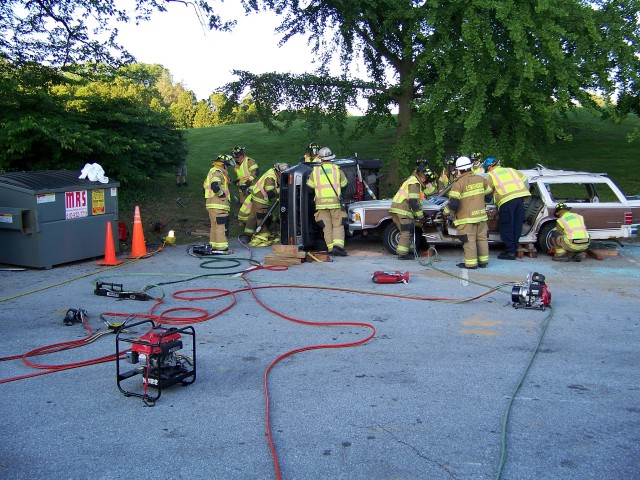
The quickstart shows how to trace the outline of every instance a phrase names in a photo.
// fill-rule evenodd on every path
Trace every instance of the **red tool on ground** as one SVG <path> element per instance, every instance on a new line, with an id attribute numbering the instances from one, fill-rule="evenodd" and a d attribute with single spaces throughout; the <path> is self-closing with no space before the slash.
<path id="1" fill-rule="evenodd" d="M 409 282 L 409 272 L 393 271 L 394 272 L 382 271 L 377 271 L 372 274 L 372 281 L 376 283 L 405 283 L 405 284 Z"/>

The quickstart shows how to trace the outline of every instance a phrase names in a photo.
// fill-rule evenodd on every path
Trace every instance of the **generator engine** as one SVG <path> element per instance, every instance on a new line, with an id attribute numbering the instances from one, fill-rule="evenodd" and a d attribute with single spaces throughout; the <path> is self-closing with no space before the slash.
<path id="1" fill-rule="evenodd" d="M 536 272 L 530 272 L 525 282 L 513 286 L 511 295 L 513 308 L 517 308 L 540 309 L 544 311 L 546 307 L 550 305 L 551 299 L 551 294 L 548 289 L 545 282 L 545 276 Z"/>
<path id="2" fill-rule="evenodd" d="M 136 396 L 142 398 L 147 405 L 152 404 L 161 397 L 162 389 L 180 382 L 184 387 L 194 382 L 196 377 L 195 329 L 190 326 L 182 328 L 167 328 L 160 326 L 148 319 L 131 324 L 125 324 L 116 336 L 117 382 L 119 390 L 127 396 Z M 149 324 L 150 330 L 140 336 L 130 333 L 132 329 L 143 324 Z M 123 372 L 125 363 L 136 365 L 133 369 Z M 141 375 L 142 382 L 134 382 L 129 380 Z M 130 344 L 130 349 L 122 349 L 123 344 Z"/>

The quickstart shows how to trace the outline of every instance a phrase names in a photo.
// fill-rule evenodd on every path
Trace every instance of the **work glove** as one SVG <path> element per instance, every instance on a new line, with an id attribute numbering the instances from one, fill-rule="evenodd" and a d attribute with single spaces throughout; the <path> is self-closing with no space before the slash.
<path id="1" fill-rule="evenodd" d="M 561 233 L 558 231 L 554 229 L 553 229 L 550 234 L 552 239 L 554 240 L 559 237 L 561 237 Z"/>

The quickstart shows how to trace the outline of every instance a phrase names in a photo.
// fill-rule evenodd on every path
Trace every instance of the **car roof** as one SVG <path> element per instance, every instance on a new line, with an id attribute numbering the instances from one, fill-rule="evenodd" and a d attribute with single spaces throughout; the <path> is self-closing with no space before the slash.
<path id="1" fill-rule="evenodd" d="M 565 180 L 583 181 L 589 178 L 589 181 L 602 182 L 607 182 L 608 178 L 605 173 L 596 173 L 581 171 L 572 171 L 548 169 L 540 166 L 539 168 L 519 170 L 526 175 L 530 181 L 539 179 L 550 180 Z"/>

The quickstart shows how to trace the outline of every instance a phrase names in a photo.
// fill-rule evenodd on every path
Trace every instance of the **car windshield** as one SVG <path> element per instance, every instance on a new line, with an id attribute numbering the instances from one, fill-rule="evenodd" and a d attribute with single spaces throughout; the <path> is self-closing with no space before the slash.
<path id="1" fill-rule="evenodd" d="M 551 197 L 553 202 L 557 203 L 561 202 L 568 203 L 579 203 L 620 202 L 619 198 L 607 183 L 595 183 L 549 183 L 545 185 Z"/>

